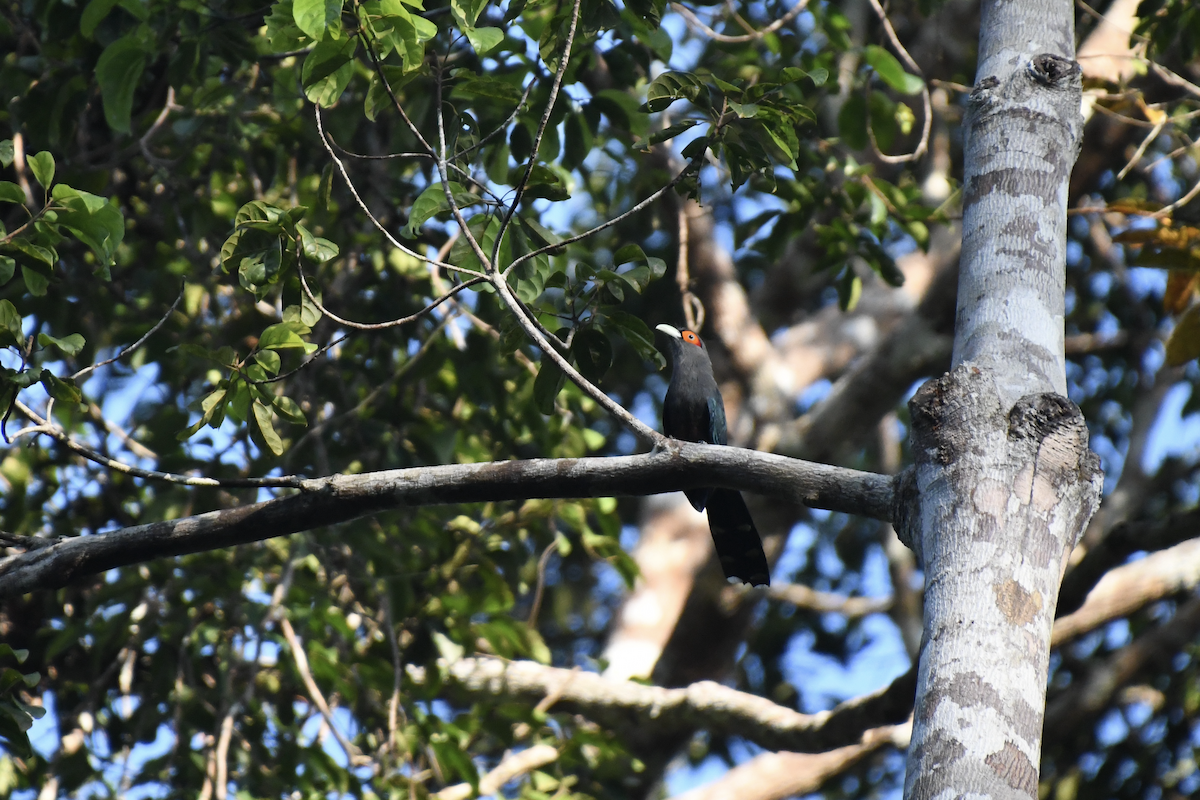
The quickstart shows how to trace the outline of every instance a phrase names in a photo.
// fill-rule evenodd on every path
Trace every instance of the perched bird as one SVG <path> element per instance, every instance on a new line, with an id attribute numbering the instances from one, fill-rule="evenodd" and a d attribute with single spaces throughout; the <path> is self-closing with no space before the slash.
<path id="1" fill-rule="evenodd" d="M 669 336 L 669 350 L 673 368 L 663 410 L 663 428 L 666 435 L 684 441 L 725 445 L 727 441 L 727 428 L 723 401 L 714 377 L 710 358 L 703 342 L 695 332 L 660 323 L 655 329 Z M 736 578 L 752 585 L 769 585 L 769 572 L 761 540 L 741 494 L 735 490 L 701 488 L 684 492 L 697 511 L 707 510 L 710 529 L 718 557 L 727 578 Z"/>

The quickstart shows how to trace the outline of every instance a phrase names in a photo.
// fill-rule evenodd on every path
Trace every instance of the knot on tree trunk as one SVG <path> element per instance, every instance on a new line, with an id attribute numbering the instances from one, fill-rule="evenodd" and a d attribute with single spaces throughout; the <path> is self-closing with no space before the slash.
<path id="1" fill-rule="evenodd" d="M 1030 76 L 1038 83 L 1046 87 L 1069 89 L 1081 79 L 1081 67 L 1076 61 L 1047 53 L 1035 56 L 1029 63 L 1028 68 Z"/>
<path id="2" fill-rule="evenodd" d="M 986 518 L 1003 519 L 1010 502 L 1018 502 L 1039 518 L 1050 520 L 1062 508 L 1078 507 L 1078 514 L 1068 525 L 1068 552 L 1097 506 L 1103 476 L 1097 456 L 1088 449 L 1088 430 L 1080 409 L 1067 398 L 1050 392 L 1023 397 L 1008 409 L 1003 408 L 1002 395 L 989 370 L 965 362 L 948 373 L 923 385 L 909 402 L 914 466 L 897 480 L 893 519 L 900 539 L 921 558 L 922 511 L 941 512 L 919 506 L 933 482 L 955 484 L 951 492 L 969 503 Z M 994 535 L 1002 531 L 998 523 Z"/>

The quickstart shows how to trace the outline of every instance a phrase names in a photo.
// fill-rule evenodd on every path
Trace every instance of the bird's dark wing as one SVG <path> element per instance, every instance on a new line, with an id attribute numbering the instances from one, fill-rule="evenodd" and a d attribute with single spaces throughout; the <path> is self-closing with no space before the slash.
<path id="1" fill-rule="evenodd" d="M 708 430 L 710 443 L 723 445 L 727 443 L 727 427 L 722 398 L 717 394 L 708 398 Z"/>

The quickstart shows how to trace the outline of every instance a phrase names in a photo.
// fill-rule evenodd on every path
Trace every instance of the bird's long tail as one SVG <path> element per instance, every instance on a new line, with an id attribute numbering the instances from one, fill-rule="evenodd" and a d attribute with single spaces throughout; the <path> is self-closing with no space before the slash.
<path id="1" fill-rule="evenodd" d="M 707 509 L 710 528 L 718 558 L 727 577 L 736 578 L 752 585 L 769 585 L 769 571 L 761 540 L 740 492 L 726 489 L 713 489 L 707 499 Z"/>

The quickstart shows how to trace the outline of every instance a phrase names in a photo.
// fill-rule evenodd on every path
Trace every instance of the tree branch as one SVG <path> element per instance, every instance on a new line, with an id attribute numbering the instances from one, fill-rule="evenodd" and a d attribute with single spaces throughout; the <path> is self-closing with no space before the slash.
<path id="1" fill-rule="evenodd" d="M 860 741 L 864 732 L 884 724 L 902 722 L 911 712 L 916 672 L 910 671 L 882 689 L 816 714 L 804 714 L 759 696 L 738 691 L 712 681 L 702 681 L 683 688 L 666 688 L 607 678 L 597 674 L 547 666 L 528 661 L 506 662 L 496 658 L 466 658 L 444 666 L 442 679 L 452 689 L 474 696 L 504 696 L 507 700 L 533 702 L 554 692 L 559 698 L 557 706 L 579 711 L 590 717 L 653 727 L 663 731 L 700 728 L 748 739 L 767 749 L 818 752 Z M 420 685 L 427 683 L 426 669 L 415 665 L 407 666 L 407 678 Z"/>
<path id="2" fill-rule="evenodd" d="M 0 597 L 17 595 L 40 589 L 62 586 L 82 576 L 149 560 L 243 544 L 340 523 L 399 507 L 541 498 L 636 496 L 705 487 L 737 489 L 812 507 L 890 520 L 894 493 L 892 477 L 808 462 L 732 447 L 674 442 L 669 447 L 645 455 L 605 458 L 520 460 L 474 464 L 421 467 L 298 481 L 300 493 L 259 503 L 179 519 L 155 522 L 95 535 L 61 539 L 50 546 L 0 560 Z"/>
<path id="3" fill-rule="evenodd" d="M 432 796 L 437 800 L 466 800 L 475 796 L 484 797 L 497 794 L 506 783 L 553 762 L 558 759 L 558 752 L 552 745 L 541 744 L 513 754 L 504 759 L 492 770 L 480 778 L 477 796 L 469 783 L 460 783 L 446 788 Z"/>
<path id="4" fill-rule="evenodd" d="M 1060 646 L 1114 619 L 1126 616 L 1154 602 L 1183 591 L 1190 591 L 1200 584 L 1200 537 L 1186 542 L 1109 571 L 1089 593 L 1085 603 L 1075 612 L 1057 619 L 1053 628 L 1052 646 Z"/>
<path id="5" fill-rule="evenodd" d="M 911 734 L 911 724 L 882 726 L 864 732 L 861 742 L 818 754 L 783 752 L 764 753 L 735 767 L 713 782 L 675 796 L 672 800 L 722 800 L 733 797 L 749 800 L 779 800 L 818 792 L 826 782 L 839 776 L 867 756 L 884 746 L 906 747 Z"/>
<path id="6" fill-rule="evenodd" d="M 1164 520 L 1129 522 L 1119 524 L 1084 556 L 1066 575 L 1062 582 L 1056 612 L 1060 617 L 1075 611 L 1083 605 L 1090 592 L 1113 567 L 1137 551 L 1158 551 L 1194 538 L 1200 524 L 1200 510 L 1195 510 L 1171 515 Z"/>
<path id="7" fill-rule="evenodd" d="M 1200 635 L 1200 597 L 1194 597 L 1181 605 L 1170 620 L 1138 637 L 1131 643 L 1109 657 L 1094 664 L 1085 676 L 1081 676 L 1047 706 L 1044 726 L 1046 739 L 1076 734 L 1106 709 L 1120 688 L 1130 682 L 1144 668 L 1151 664 L 1158 668 L 1170 664 L 1171 657 L 1181 652 Z"/>
<path id="8" fill-rule="evenodd" d="M 809 0 L 800 0 L 789 11 L 760 30 L 753 30 L 743 35 L 730 35 L 719 33 L 705 23 L 692 11 L 680 2 L 671 2 L 671 8 L 683 17 L 689 28 L 700 31 L 713 40 L 724 43 L 742 43 L 759 40 L 768 34 L 777 30 L 789 22 L 807 7 Z M 739 23 L 745 24 L 738 18 Z"/>

